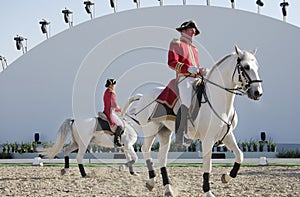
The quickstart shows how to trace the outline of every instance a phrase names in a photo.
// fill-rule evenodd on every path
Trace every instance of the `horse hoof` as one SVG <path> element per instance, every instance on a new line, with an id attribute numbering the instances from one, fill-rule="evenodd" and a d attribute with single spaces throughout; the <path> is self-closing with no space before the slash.
<path id="1" fill-rule="evenodd" d="M 205 196 L 208 197 L 215 197 L 215 195 L 210 191 L 209 191 L 205 193 Z"/>
<path id="2" fill-rule="evenodd" d="M 146 188 L 150 191 L 152 191 L 154 187 L 155 183 L 153 181 L 149 180 L 146 182 Z"/>
<path id="3" fill-rule="evenodd" d="M 139 174 L 135 172 L 134 172 L 129 173 L 133 176 L 139 176 Z"/>
<path id="4" fill-rule="evenodd" d="M 223 174 L 221 177 L 221 182 L 225 184 L 230 182 L 231 178 L 228 174 Z"/>
<path id="5" fill-rule="evenodd" d="M 65 175 L 66 174 L 66 170 L 65 169 L 61 169 L 61 175 Z"/>
<path id="6" fill-rule="evenodd" d="M 165 196 L 170 197 L 174 197 L 174 193 L 172 189 L 170 184 L 168 184 L 164 187 L 166 187 Z"/>
<path id="7" fill-rule="evenodd" d="M 170 192 L 165 192 L 165 196 L 168 197 L 173 197 L 173 194 L 169 191 Z"/>

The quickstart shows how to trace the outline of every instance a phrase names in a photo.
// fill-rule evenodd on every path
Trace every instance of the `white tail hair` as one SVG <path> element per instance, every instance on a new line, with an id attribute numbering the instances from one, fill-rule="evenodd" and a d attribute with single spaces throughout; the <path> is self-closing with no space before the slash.
<path id="1" fill-rule="evenodd" d="M 54 145 L 47 151 L 47 156 L 50 158 L 54 158 L 57 153 L 61 150 L 64 145 L 66 139 L 68 135 L 72 130 L 72 125 L 74 121 L 73 119 L 66 119 L 62 124 L 59 129 L 57 135 L 56 141 Z"/>

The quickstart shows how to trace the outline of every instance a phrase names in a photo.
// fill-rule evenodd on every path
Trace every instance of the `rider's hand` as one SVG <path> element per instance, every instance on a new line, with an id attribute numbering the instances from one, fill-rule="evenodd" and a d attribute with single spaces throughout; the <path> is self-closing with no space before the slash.
<path id="1" fill-rule="evenodd" d="M 203 68 L 202 71 L 203 76 L 207 76 L 208 72 L 209 74 L 210 69 L 208 68 Z"/>
<path id="2" fill-rule="evenodd" d="M 192 74 L 198 74 L 199 72 L 199 68 L 196 66 L 189 66 L 187 71 Z"/>
<path id="3" fill-rule="evenodd" d="M 115 108 L 115 112 L 122 112 L 122 109 L 120 107 L 116 107 L 118 108 Z"/>

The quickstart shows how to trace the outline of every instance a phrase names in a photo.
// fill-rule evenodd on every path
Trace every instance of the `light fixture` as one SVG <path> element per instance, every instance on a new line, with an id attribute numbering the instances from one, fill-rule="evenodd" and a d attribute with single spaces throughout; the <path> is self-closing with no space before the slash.
<path id="1" fill-rule="evenodd" d="M 7 62 L 5 57 L 0 55 L 0 59 L 3 70 L 6 68 L 7 68 Z"/>
<path id="2" fill-rule="evenodd" d="M 49 22 L 44 19 L 42 19 L 39 23 L 41 26 L 41 30 L 43 34 L 46 34 L 46 38 L 48 39 L 50 35 L 50 22 Z M 49 30 L 48 32 L 47 27 L 48 25 Z"/>
<path id="3" fill-rule="evenodd" d="M 265 6 L 264 5 L 264 4 L 261 0 L 257 0 L 256 3 L 258 6 L 258 14 L 260 14 L 261 7 Z"/>
<path id="4" fill-rule="evenodd" d="M 95 6 L 94 5 L 96 4 L 88 0 L 86 1 L 84 1 L 85 7 L 85 9 L 88 14 L 90 14 L 91 18 L 92 20 L 93 18 L 93 14 L 95 18 Z M 92 10 L 91 6 L 92 7 L 93 5 L 93 12 Z"/>
<path id="5" fill-rule="evenodd" d="M 16 40 L 16 46 L 17 50 L 21 50 L 22 49 L 23 54 L 27 52 L 27 38 L 25 38 L 21 36 L 17 35 L 18 36 L 14 37 L 15 42 Z M 25 46 L 24 48 L 22 41 L 23 42 L 25 40 L 26 41 Z"/>
<path id="6" fill-rule="evenodd" d="M 286 22 L 287 11 L 286 7 L 290 5 L 289 4 L 288 2 L 285 2 L 285 0 L 281 3 L 280 4 L 281 8 L 282 6 L 283 21 Z"/>
<path id="7" fill-rule="evenodd" d="M 69 10 L 66 8 L 63 10 L 62 11 L 63 15 L 64 13 L 64 19 L 65 23 L 68 23 L 70 28 L 73 26 L 73 12 Z M 70 15 L 72 15 L 71 19 L 70 20 Z"/>
<path id="8" fill-rule="evenodd" d="M 136 3 L 138 9 L 140 6 L 140 0 L 133 0 L 134 3 Z"/>
<path id="9" fill-rule="evenodd" d="M 114 8 L 114 12 L 116 13 L 116 0 L 110 0 L 111 7 Z"/>
<path id="10" fill-rule="evenodd" d="M 207 0 L 207 6 L 210 6 L 210 0 Z"/>
<path id="11" fill-rule="evenodd" d="M 160 2 L 160 6 L 163 6 L 163 0 L 157 0 Z"/>
<path id="12" fill-rule="evenodd" d="M 233 0 L 231 0 L 231 5 L 233 10 L 235 7 L 235 1 Z"/>

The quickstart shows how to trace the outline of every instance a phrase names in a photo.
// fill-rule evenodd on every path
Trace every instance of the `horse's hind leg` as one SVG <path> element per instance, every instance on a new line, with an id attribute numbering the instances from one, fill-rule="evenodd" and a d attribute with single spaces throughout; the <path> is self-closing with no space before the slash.
<path id="1" fill-rule="evenodd" d="M 229 150 L 233 151 L 233 152 L 235 156 L 235 162 L 233 167 L 230 173 L 224 174 L 222 175 L 221 180 L 223 183 L 227 183 L 231 181 L 232 179 L 236 177 L 241 164 L 243 161 L 243 153 L 239 148 L 236 142 L 236 140 L 233 134 L 231 133 L 227 135 L 223 141 L 226 146 Z"/>
<path id="2" fill-rule="evenodd" d="M 65 162 L 64 167 L 61 171 L 61 175 L 67 174 L 65 173 L 68 171 L 69 167 L 69 155 L 70 153 L 78 148 L 78 145 L 75 143 L 73 142 L 65 148 L 64 149 L 64 156 Z"/>
<path id="3" fill-rule="evenodd" d="M 84 167 L 82 163 L 83 163 L 83 158 L 86 151 L 86 147 L 83 145 L 81 146 L 79 146 L 78 153 L 77 152 L 77 157 L 76 157 L 79 169 L 80 172 L 82 177 L 86 177 L 87 175 L 85 171 Z"/>
<path id="4" fill-rule="evenodd" d="M 133 168 L 133 164 L 137 161 L 137 156 L 134 150 L 133 146 L 130 146 L 126 149 L 124 148 L 125 155 L 128 162 L 125 164 L 129 169 L 129 171 L 131 175 L 136 175 L 134 176 L 138 175 L 138 174 L 134 172 Z"/>
<path id="5" fill-rule="evenodd" d="M 143 154 L 143 156 L 146 162 L 148 170 L 149 178 L 146 183 L 146 187 L 147 187 L 149 191 L 152 191 L 155 185 L 155 180 L 156 174 L 154 168 L 153 162 L 151 156 L 151 148 L 156 135 L 156 132 L 155 134 L 149 135 L 144 137 L 144 141 L 143 145 L 141 149 Z M 159 126 L 151 122 L 144 128 L 143 129 L 144 134 L 148 134 L 152 132 L 153 134 L 153 131 L 158 132 L 158 130 Z"/>

